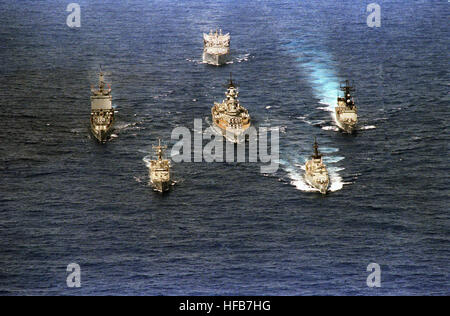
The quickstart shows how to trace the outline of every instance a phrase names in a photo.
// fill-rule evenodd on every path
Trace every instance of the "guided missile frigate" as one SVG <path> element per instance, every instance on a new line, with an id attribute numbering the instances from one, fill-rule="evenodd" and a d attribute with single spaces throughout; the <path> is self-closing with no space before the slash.
<path id="1" fill-rule="evenodd" d="M 161 142 L 159 139 L 159 146 L 152 146 L 155 151 L 157 155 L 157 159 L 150 161 L 149 171 L 150 181 L 152 185 L 154 190 L 160 192 L 164 192 L 169 190 L 172 184 L 171 175 L 171 168 L 170 161 L 166 159 L 163 159 L 164 150 L 167 149 L 167 146 L 161 146 Z"/>
<path id="2" fill-rule="evenodd" d="M 111 88 L 108 85 L 108 88 L 105 87 L 104 77 L 104 73 L 100 70 L 99 79 L 99 85 L 98 89 L 91 88 L 91 114 L 90 121 L 91 131 L 94 136 L 97 140 L 101 142 L 105 142 L 109 137 L 111 133 L 114 120 L 114 110 L 112 104 Z"/>
<path id="3" fill-rule="evenodd" d="M 340 85 L 340 90 L 344 92 L 344 97 L 337 97 L 337 105 L 335 108 L 335 112 L 337 124 L 340 129 L 347 133 L 351 134 L 355 129 L 357 122 L 357 108 L 353 99 L 351 93 L 355 89 L 350 85 L 348 80 L 346 80 L 345 83 Z"/>
<path id="4" fill-rule="evenodd" d="M 314 154 L 310 157 L 312 158 L 306 162 L 305 167 L 305 179 L 308 184 L 317 189 L 323 194 L 326 194 L 330 183 L 327 169 L 322 159 L 322 154 L 318 150 L 318 145 L 316 139 L 313 146 L 314 150 Z"/>

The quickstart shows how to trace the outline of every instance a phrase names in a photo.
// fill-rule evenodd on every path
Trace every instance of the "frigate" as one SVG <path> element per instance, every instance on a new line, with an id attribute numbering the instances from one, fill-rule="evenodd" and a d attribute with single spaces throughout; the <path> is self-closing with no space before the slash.
<path id="1" fill-rule="evenodd" d="M 167 149 L 167 146 L 161 146 L 161 140 L 159 140 L 158 146 L 152 146 L 155 151 L 157 156 L 157 160 L 150 160 L 149 173 L 151 183 L 154 190 L 160 192 L 164 192 L 169 190 L 171 185 L 172 185 L 170 168 L 171 169 L 170 161 L 166 159 L 163 159 L 164 150 Z"/>
<path id="2" fill-rule="evenodd" d="M 314 154 L 310 157 L 312 158 L 306 162 L 305 167 L 305 178 L 308 184 L 317 189 L 323 194 L 326 194 L 329 186 L 329 177 L 327 169 L 323 162 L 322 155 L 318 150 L 318 145 L 316 139 L 313 146 L 314 150 Z"/>
<path id="3" fill-rule="evenodd" d="M 101 142 L 105 142 L 111 134 L 112 128 L 114 121 L 114 110 L 112 106 L 112 102 L 111 89 L 108 84 L 108 88 L 105 87 L 104 76 L 103 70 L 99 72 L 99 85 L 98 89 L 91 87 L 91 114 L 90 121 L 91 131 L 94 136 L 97 140 Z"/>
<path id="4" fill-rule="evenodd" d="M 211 110 L 213 127 L 218 133 L 222 135 L 228 140 L 235 143 L 241 143 L 246 141 L 245 131 L 251 126 L 251 120 L 247 109 L 240 105 L 238 98 L 239 93 L 230 73 L 230 78 L 225 95 L 226 95 L 226 99 L 221 102 L 223 103 L 214 102 L 214 105 Z"/>
<path id="5" fill-rule="evenodd" d="M 337 105 L 335 109 L 336 120 L 338 127 L 347 133 L 352 133 L 355 129 L 357 122 L 357 108 L 353 99 L 350 92 L 354 91 L 354 87 L 350 86 L 349 81 L 346 79 L 345 83 L 340 85 L 340 90 L 344 92 L 344 97 L 337 97 Z"/>
<path id="6" fill-rule="evenodd" d="M 204 46 L 203 55 L 203 62 L 209 64 L 213 65 L 218 66 L 225 64 L 229 61 L 230 57 L 230 37 L 229 33 L 223 35 L 221 29 L 220 31 L 216 30 L 214 34 L 212 29 L 209 34 L 203 33 Z"/>

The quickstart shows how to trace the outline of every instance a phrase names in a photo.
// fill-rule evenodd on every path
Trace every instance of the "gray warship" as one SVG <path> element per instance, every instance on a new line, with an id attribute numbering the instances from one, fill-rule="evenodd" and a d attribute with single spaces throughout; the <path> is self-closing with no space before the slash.
<path id="1" fill-rule="evenodd" d="M 350 85 L 348 80 L 346 80 L 345 83 L 340 85 L 340 90 L 344 92 L 344 97 L 337 97 L 337 106 L 335 110 L 336 119 L 338 127 L 347 133 L 351 134 L 355 129 L 357 122 L 357 108 L 353 99 L 351 93 L 355 89 Z"/>
<path id="2" fill-rule="evenodd" d="M 109 137 L 111 133 L 113 124 L 115 119 L 114 116 L 114 110 L 112 104 L 111 87 L 106 88 L 104 80 L 104 73 L 100 70 L 99 79 L 99 85 L 98 89 L 91 88 L 91 114 L 90 121 L 91 131 L 94 136 L 97 140 L 101 142 L 105 142 Z"/>
<path id="3" fill-rule="evenodd" d="M 202 58 L 204 63 L 213 65 L 218 66 L 225 64 L 229 61 L 230 57 L 230 37 L 229 33 L 223 35 L 222 30 L 218 31 L 217 29 L 215 33 L 211 30 L 209 34 L 203 33 L 204 47 L 203 54 Z"/>
<path id="4" fill-rule="evenodd" d="M 235 143 L 240 143 L 245 142 L 245 131 L 251 126 L 251 120 L 247 109 L 240 105 L 238 98 L 238 91 L 234 83 L 230 73 L 230 78 L 225 95 L 226 95 L 226 99 L 221 102 L 223 103 L 214 102 L 214 105 L 211 110 L 213 127 L 218 133 L 222 135 L 228 140 Z"/>
<path id="5" fill-rule="evenodd" d="M 165 149 L 167 149 L 167 146 L 161 146 L 161 141 L 159 140 L 158 146 L 152 146 L 155 151 L 157 155 L 157 160 L 151 160 L 149 170 L 150 181 L 154 190 L 160 192 L 164 192 L 169 190 L 171 185 L 172 185 L 171 174 L 170 170 L 171 166 L 169 160 L 163 158 L 163 154 Z"/>
<path id="6" fill-rule="evenodd" d="M 305 179 L 309 185 L 319 190 L 323 194 L 327 193 L 330 181 L 329 182 L 329 177 L 327 169 L 322 159 L 322 154 L 318 150 L 318 145 L 316 139 L 313 146 L 314 150 L 314 154 L 310 157 L 312 158 L 306 162 L 305 167 Z"/>

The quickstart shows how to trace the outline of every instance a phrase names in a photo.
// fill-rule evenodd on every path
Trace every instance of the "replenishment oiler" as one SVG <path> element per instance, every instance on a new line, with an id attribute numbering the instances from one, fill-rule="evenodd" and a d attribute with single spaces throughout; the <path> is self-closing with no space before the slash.
<path id="1" fill-rule="evenodd" d="M 229 141 L 236 143 L 241 143 L 246 141 L 245 131 L 251 126 L 251 119 L 247 109 L 240 105 L 238 98 L 238 91 L 234 83 L 230 73 L 230 78 L 225 95 L 226 95 L 226 99 L 221 102 L 223 103 L 214 102 L 214 105 L 211 110 L 213 127 L 217 132 L 225 137 Z"/>
<path id="2" fill-rule="evenodd" d="M 344 92 L 344 97 L 338 97 L 337 102 L 337 106 L 335 109 L 336 121 L 339 128 L 345 132 L 351 134 L 355 130 L 357 122 L 357 108 L 355 104 L 354 100 L 350 93 L 354 91 L 354 88 L 350 85 L 348 80 L 346 80 L 344 85 L 341 83 L 340 90 Z"/>
<path id="3" fill-rule="evenodd" d="M 204 46 L 203 55 L 203 62 L 209 64 L 217 66 L 223 65 L 227 63 L 230 59 L 230 37 L 229 33 L 223 35 L 222 30 L 214 32 L 211 30 L 209 34 L 203 33 Z"/>
<path id="4" fill-rule="evenodd" d="M 171 168 L 170 161 L 166 159 L 163 159 L 164 150 L 167 149 L 167 146 L 161 146 L 161 141 L 159 140 L 158 146 L 152 146 L 155 151 L 157 155 L 157 160 L 150 160 L 149 172 L 150 180 L 152 186 L 154 190 L 160 192 L 164 192 L 169 190 L 172 184 L 171 175 Z"/>
<path id="5" fill-rule="evenodd" d="M 305 179 L 308 184 L 317 189 L 323 194 L 327 193 L 330 181 L 329 182 L 329 177 L 328 172 L 326 166 L 323 162 L 322 155 L 318 150 L 318 145 L 316 139 L 313 146 L 314 150 L 314 154 L 310 157 L 312 158 L 306 162 L 305 167 Z"/>
<path id="6" fill-rule="evenodd" d="M 109 85 L 107 89 L 105 86 L 104 77 L 104 73 L 100 70 L 99 79 L 99 85 L 98 89 L 91 88 L 91 112 L 90 123 L 91 131 L 93 135 L 99 142 L 103 142 L 107 141 L 111 133 L 114 120 L 114 110 L 112 106 L 112 102 L 111 89 Z"/>

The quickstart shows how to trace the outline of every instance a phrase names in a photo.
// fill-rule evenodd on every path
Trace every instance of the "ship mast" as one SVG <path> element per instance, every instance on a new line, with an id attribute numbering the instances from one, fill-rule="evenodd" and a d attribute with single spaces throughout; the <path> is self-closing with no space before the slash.
<path id="1" fill-rule="evenodd" d="M 312 157 L 315 159 L 320 159 L 322 157 L 322 153 L 321 155 L 318 150 L 318 146 L 316 138 L 315 137 L 314 146 L 313 144 L 314 151 L 314 155 Z"/>
<path id="2" fill-rule="evenodd" d="M 161 139 L 159 139 L 159 145 L 157 146 L 152 146 L 155 151 L 156 151 L 158 156 L 158 160 L 160 161 L 162 160 L 163 150 L 167 149 L 167 146 L 161 146 Z"/>
<path id="3" fill-rule="evenodd" d="M 235 86 L 232 79 L 232 74 L 230 71 L 230 77 L 228 87 L 229 88 L 233 87 L 234 89 Z"/>

